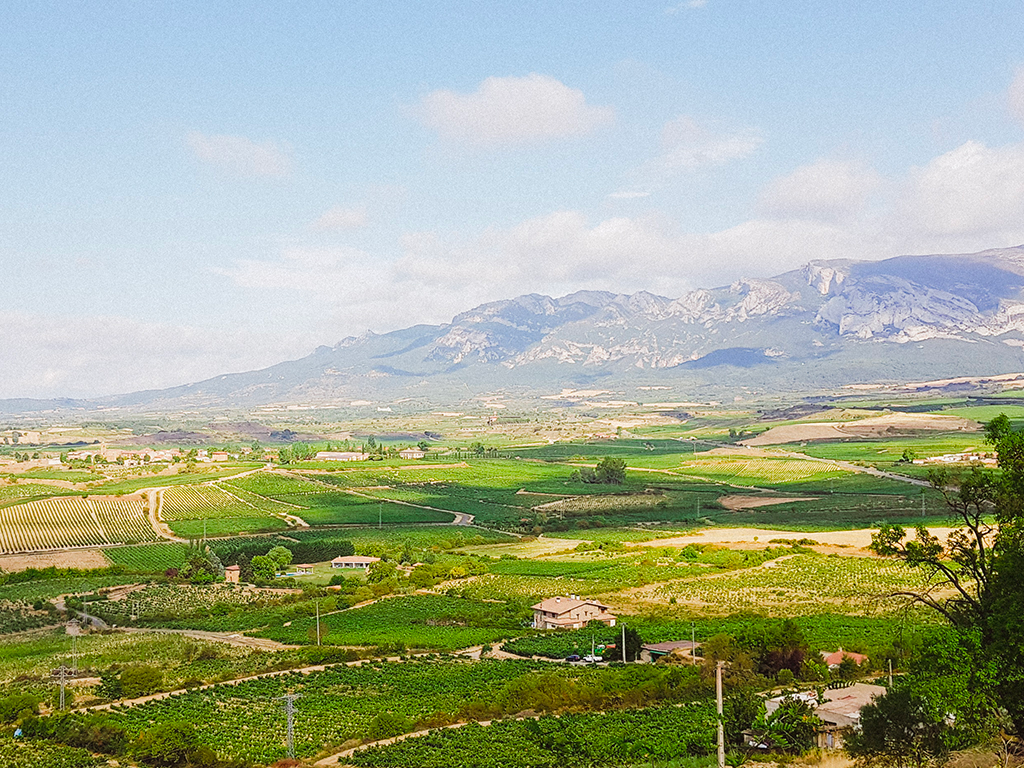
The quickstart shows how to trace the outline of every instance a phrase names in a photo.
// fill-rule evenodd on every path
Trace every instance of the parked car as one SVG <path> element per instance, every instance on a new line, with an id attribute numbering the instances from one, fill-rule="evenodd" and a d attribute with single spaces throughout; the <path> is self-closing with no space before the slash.
<path id="1" fill-rule="evenodd" d="M 580 662 L 582 657 L 578 654 L 572 654 L 565 658 L 565 661 L 570 662 Z"/>
<path id="2" fill-rule="evenodd" d="M 589 663 L 595 663 L 603 661 L 603 657 L 591 654 L 583 657 L 583 661 Z"/>

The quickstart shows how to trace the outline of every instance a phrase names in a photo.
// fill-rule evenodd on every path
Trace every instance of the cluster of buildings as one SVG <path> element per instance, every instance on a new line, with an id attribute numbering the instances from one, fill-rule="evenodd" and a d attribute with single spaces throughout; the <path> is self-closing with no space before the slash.
<path id="1" fill-rule="evenodd" d="M 958 453 L 948 454 L 920 459 L 914 459 L 912 463 L 916 465 L 937 464 L 968 463 L 980 463 L 987 466 L 997 466 L 997 455 L 993 452 L 989 453 L 973 451 Z"/>
<path id="2" fill-rule="evenodd" d="M 370 459 L 371 454 L 359 451 L 320 451 L 315 455 L 315 460 L 320 461 L 337 461 L 341 462 L 360 461 L 365 461 Z M 403 459 L 412 460 L 421 459 L 426 456 L 426 452 L 419 448 L 407 448 L 400 451 L 398 455 Z"/>

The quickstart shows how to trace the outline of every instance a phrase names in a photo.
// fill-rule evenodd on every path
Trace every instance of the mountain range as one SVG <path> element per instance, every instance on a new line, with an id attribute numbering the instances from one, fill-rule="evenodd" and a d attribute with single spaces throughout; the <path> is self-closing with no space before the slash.
<path id="1" fill-rule="evenodd" d="M 961 255 L 901 256 L 880 261 L 820 260 L 769 279 L 741 279 L 726 287 L 696 290 L 674 299 L 643 292 L 629 295 L 585 290 L 558 298 L 533 294 L 479 305 L 442 325 L 418 325 L 384 334 L 369 333 L 316 349 L 311 355 L 256 371 L 224 375 L 194 384 L 83 401 L 2 401 L 0 409 L 9 413 L 51 408 L 121 408 L 145 410 L 240 408 L 295 403 L 357 408 L 403 401 L 426 405 L 464 401 L 488 392 L 530 399 L 576 389 L 597 389 L 634 398 L 639 390 L 670 390 L 673 396 L 723 398 L 733 393 L 820 392 L 860 383 L 886 383 L 1024 371 L 1024 246 Z"/>

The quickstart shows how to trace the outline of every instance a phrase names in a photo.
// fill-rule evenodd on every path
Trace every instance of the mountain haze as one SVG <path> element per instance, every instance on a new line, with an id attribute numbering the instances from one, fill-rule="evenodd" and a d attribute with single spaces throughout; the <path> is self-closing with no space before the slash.
<path id="1" fill-rule="evenodd" d="M 316 349 L 310 356 L 256 371 L 222 376 L 190 385 L 105 398 L 75 405 L 136 408 L 249 407 L 274 403 L 301 403 L 347 406 L 354 401 L 382 402 L 402 398 L 438 403 L 492 391 L 531 397 L 587 386 L 626 391 L 638 386 L 655 385 L 703 396 L 752 389 L 760 392 L 826 390 L 858 382 L 889 382 L 1024 371 L 1024 246 L 964 255 L 903 256 L 881 261 L 817 261 L 770 279 L 741 279 L 726 287 L 696 290 L 674 299 L 643 292 L 628 295 L 586 290 L 558 298 L 532 294 L 477 306 L 443 325 L 419 325 L 384 334 L 369 333 Z M 16 410 L 33 410 L 22 400 Z"/>

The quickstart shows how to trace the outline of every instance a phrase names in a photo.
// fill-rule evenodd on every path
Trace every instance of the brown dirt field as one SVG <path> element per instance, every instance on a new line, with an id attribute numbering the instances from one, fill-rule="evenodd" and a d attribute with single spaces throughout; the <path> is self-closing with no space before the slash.
<path id="1" fill-rule="evenodd" d="M 750 548 L 762 549 L 768 546 L 771 539 L 797 539 L 806 538 L 813 539 L 825 548 L 838 554 L 866 555 L 871 541 L 871 535 L 878 529 L 864 529 L 840 531 L 810 532 L 799 532 L 768 529 L 746 528 L 718 528 L 699 531 L 693 534 L 632 544 L 627 546 L 646 547 L 684 547 L 689 544 L 717 544 L 739 549 Z M 953 529 L 944 527 L 928 529 L 943 541 Z"/>
<path id="2" fill-rule="evenodd" d="M 799 502 L 816 500 L 820 497 L 812 497 L 754 496 L 738 494 L 721 497 L 717 501 L 729 510 L 739 510 L 750 509 L 786 503 Z"/>
<path id="3" fill-rule="evenodd" d="M 78 568 L 82 569 L 103 568 L 109 567 L 111 563 L 99 549 L 76 549 L 66 551 L 31 554 L 11 555 L 0 556 L 0 571 L 15 572 L 21 571 L 31 568 L 44 568 L 52 566 L 60 568 Z"/>
<path id="4" fill-rule="evenodd" d="M 876 417 L 840 423 L 812 423 L 785 425 L 771 428 L 764 433 L 742 443 L 751 446 L 773 445 L 818 440 L 837 440 L 847 438 L 871 438 L 912 434 L 919 431 L 978 431 L 977 422 L 955 416 L 918 413 L 891 413 Z"/>

